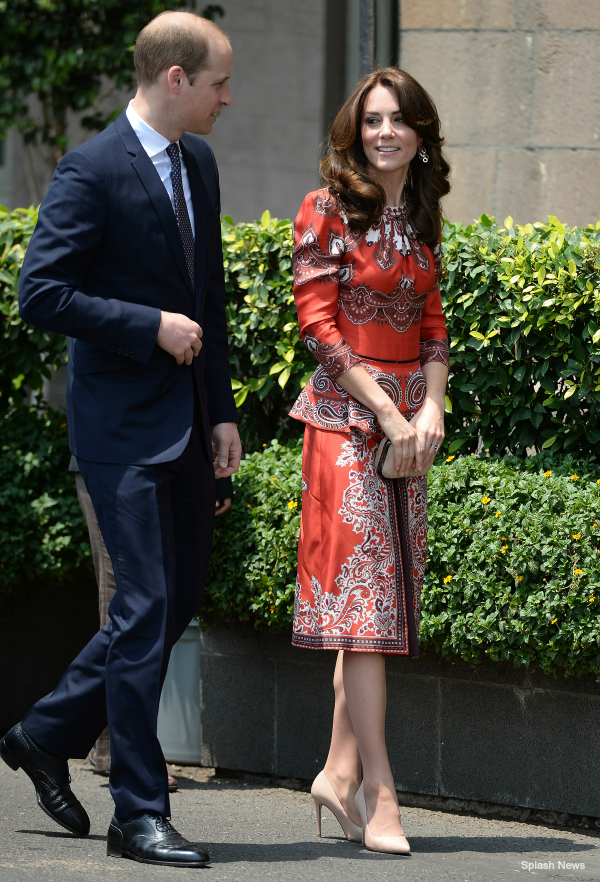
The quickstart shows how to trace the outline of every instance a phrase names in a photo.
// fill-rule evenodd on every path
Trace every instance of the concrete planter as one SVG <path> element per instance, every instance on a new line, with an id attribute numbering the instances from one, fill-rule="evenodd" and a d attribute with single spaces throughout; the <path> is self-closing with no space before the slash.
<path id="1" fill-rule="evenodd" d="M 158 720 L 158 736 L 166 760 L 171 762 L 197 764 L 201 762 L 201 749 L 200 738 L 201 726 L 199 692 L 199 628 L 196 623 L 192 623 L 173 647 L 160 701 Z"/>
<path id="2" fill-rule="evenodd" d="M 424 655 L 417 660 L 388 658 L 388 744 L 397 788 L 405 792 L 600 817 L 600 685 L 592 678 L 563 680 L 503 664 L 487 663 L 476 668 L 461 662 L 453 664 Z M 201 760 L 204 765 L 311 780 L 322 767 L 327 753 L 333 704 L 332 678 L 336 653 L 293 649 L 289 635 L 257 634 L 245 628 L 222 628 L 200 633 Z"/>

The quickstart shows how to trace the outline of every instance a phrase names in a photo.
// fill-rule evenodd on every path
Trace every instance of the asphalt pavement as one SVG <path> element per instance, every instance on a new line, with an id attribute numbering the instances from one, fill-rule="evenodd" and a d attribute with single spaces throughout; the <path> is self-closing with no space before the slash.
<path id="1" fill-rule="evenodd" d="M 272 786 L 258 779 L 247 781 L 216 776 L 213 770 L 193 767 L 175 768 L 181 790 L 172 796 L 172 821 L 182 834 L 208 848 L 213 864 L 205 869 L 181 869 L 152 866 L 106 856 L 105 835 L 113 810 L 106 779 L 94 774 L 86 761 L 71 762 L 72 788 L 91 816 L 91 833 L 86 839 L 75 839 L 56 825 L 37 807 L 32 785 L 22 771 L 14 772 L 0 761 L 0 882 L 135 882 L 139 880 L 170 882 L 197 878 L 210 882 L 289 882 L 341 882 L 397 879 L 407 882 L 492 882 L 517 879 L 600 880 L 600 837 L 598 832 L 552 828 L 534 824 L 453 814 L 420 808 L 402 808 L 402 822 L 413 851 L 411 857 L 378 855 L 343 839 L 336 819 L 324 808 L 323 839 L 316 838 L 313 802 L 307 793 Z"/>

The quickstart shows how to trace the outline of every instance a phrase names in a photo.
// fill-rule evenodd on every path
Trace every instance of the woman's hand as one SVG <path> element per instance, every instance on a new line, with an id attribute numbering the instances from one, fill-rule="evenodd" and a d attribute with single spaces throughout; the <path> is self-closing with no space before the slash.
<path id="1" fill-rule="evenodd" d="M 382 430 L 392 443 L 394 451 L 394 466 L 400 477 L 406 477 L 414 473 L 416 468 L 417 456 L 419 449 L 419 440 L 418 433 L 413 425 L 414 421 L 410 423 L 399 413 L 390 401 L 391 408 L 386 408 L 377 414 L 379 423 Z"/>
<path id="2" fill-rule="evenodd" d="M 415 469 L 417 473 L 424 474 L 429 471 L 437 453 L 437 448 L 441 446 L 445 435 L 444 428 L 444 411 L 445 407 L 433 399 L 427 397 L 424 403 L 411 422 L 411 426 L 415 429 L 418 441 L 415 462 Z"/>

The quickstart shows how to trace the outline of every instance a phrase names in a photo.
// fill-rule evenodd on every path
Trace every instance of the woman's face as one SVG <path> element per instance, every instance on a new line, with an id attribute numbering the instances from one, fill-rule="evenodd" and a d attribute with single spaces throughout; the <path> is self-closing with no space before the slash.
<path id="1" fill-rule="evenodd" d="M 379 174 L 397 173 L 411 162 L 422 140 L 415 131 L 403 122 L 399 109 L 397 96 L 391 88 L 379 84 L 369 92 L 365 101 L 361 123 L 361 133 L 363 149 L 367 160 Z"/>

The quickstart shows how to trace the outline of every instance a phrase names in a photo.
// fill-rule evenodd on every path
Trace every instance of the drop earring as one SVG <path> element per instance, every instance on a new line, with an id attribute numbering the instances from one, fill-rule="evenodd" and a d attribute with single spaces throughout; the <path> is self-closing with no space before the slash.
<path id="1" fill-rule="evenodd" d="M 418 155 L 420 159 L 423 163 L 427 163 L 429 160 L 429 156 L 424 146 L 421 144 L 418 148 Z"/>

